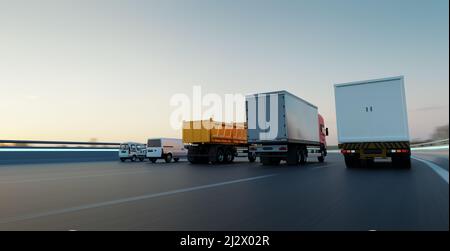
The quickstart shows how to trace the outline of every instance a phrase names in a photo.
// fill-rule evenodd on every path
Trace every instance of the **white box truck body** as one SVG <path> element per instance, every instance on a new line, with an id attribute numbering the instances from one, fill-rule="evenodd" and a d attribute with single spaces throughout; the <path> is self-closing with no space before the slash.
<path id="1" fill-rule="evenodd" d="M 277 164 L 282 160 L 286 160 L 290 164 L 304 163 L 309 155 L 316 155 L 322 162 L 326 154 L 326 142 L 325 137 L 326 132 L 323 119 L 318 113 L 318 108 L 314 105 L 286 91 L 277 91 L 246 96 L 246 105 L 248 132 L 248 144 L 257 144 L 256 153 L 264 164 Z"/>
<path id="2" fill-rule="evenodd" d="M 340 84 L 335 84 L 335 99 L 338 137 L 338 142 L 342 153 L 347 157 L 346 162 L 350 165 L 356 165 L 361 159 L 371 161 L 375 158 L 384 158 L 391 157 L 395 164 L 404 164 L 409 161 L 410 152 L 409 141 L 410 141 L 408 123 L 406 101 L 404 83 L 404 76 L 362 81 Z"/>

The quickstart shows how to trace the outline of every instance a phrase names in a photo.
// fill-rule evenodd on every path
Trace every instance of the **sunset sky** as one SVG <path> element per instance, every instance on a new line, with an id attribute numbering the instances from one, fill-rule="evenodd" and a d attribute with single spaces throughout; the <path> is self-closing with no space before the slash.
<path id="1" fill-rule="evenodd" d="M 413 139 L 430 137 L 434 128 L 449 123 L 449 8 L 447 0 L 418 1 L 410 0 L 326 0 L 270 1 L 261 0 L 225 1 L 201 0 L 121 1 L 117 0 L 44 1 L 0 0 L 0 139 L 67 140 L 88 140 L 95 137 L 100 141 L 143 141 L 150 137 L 181 137 L 181 132 L 170 128 L 169 117 L 172 110 L 168 100 L 175 93 L 192 94 L 193 86 L 200 85 L 205 93 L 229 94 L 236 93 L 245 94 L 278 90 L 286 90 L 318 106 L 330 129 L 329 143 L 336 144 L 336 132 L 333 84 L 368 79 L 405 75 L 410 134 Z"/>

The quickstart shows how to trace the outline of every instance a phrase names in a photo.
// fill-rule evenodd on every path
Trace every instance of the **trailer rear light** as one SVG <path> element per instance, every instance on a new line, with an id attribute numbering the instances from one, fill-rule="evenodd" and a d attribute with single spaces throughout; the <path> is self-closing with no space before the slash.
<path id="1" fill-rule="evenodd" d="M 397 149 L 392 149 L 391 152 L 394 153 L 409 153 L 409 150 L 407 149 L 399 149 L 395 150 Z"/>
<path id="2" fill-rule="evenodd" d="M 277 148 L 281 151 L 286 151 L 287 149 L 288 148 L 284 146 L 282 147 Z"/>
<path id="3" fill-rule="evenodd" d="M 343 150 L 345 149 L 341 150 L 342 155 L 343 154 L 347 154 L 354 153 L 357 151 L 353 150 Z"/>

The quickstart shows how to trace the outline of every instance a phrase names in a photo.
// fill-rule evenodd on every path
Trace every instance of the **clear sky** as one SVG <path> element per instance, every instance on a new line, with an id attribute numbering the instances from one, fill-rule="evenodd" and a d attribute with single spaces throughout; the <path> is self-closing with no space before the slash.
<path id="1" fill-rule="evenodd" d="M 436 126 L 449 123 L 449 2 L 445 0 L 416 1 L 412 0 L 362 0 L 234 1 L 207 0 L 116 1 L 112 0 L 46 1 L 0 0 L 0 139 L 73 140 L 88 140 L 95 137 L 102 141 L 144 141 L 149 137 L 181 137 L 181 132 L 170 129 L 168 116 L 173 109 L 168 102 L 173 93 L 191 93 L 193 85 L 202 85 L 204 92 L 225 93 L 251 93 L 285 89 L 317 105 L 330 127 L 330 143 L 336 143 L 333 83 L 401 75 L 405 76 L 411 138 L 428 138 Z"/>

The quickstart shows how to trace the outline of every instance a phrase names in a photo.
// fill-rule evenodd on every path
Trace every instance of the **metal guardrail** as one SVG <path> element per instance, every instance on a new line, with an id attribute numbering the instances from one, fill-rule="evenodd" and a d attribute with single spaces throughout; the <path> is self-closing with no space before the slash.
<path id="1" fill-rule="evenodd" d="M 415 148 L 420 147 L 433 146 L 448 145 L 449 143 L 449 139 L 442 139 L 444 140 L 439 140 L 428 142 L 420 143 L 416 144 L 412 144 L 411 147 L 417 147 Z"/>
<path id="2" fill-rule="evenodd" d="M 0 148 L 8 148 L 12 149 L 17 148 L 25 149 L 23 148 L 36 149 L 117 149 L 120 143 L 112 142 L 96 142 L 66 141 L 48 141 L 26 140 L 0 140 Z"/>

